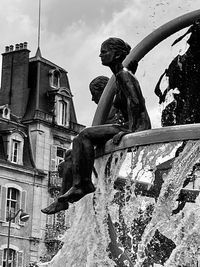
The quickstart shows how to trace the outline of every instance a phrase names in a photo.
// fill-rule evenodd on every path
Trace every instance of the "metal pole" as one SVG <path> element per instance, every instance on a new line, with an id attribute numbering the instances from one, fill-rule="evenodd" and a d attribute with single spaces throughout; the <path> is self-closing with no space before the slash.
<path id="1" fill-rule="evenodd" d="M 9 223 L 8 228 L 8 235 L 7 248 L 7 252 L 6 263 L 6 267 L 10 266 L 7 264 L 9 264 L 8 260 L 9 256 L 9 252 L 10 240 L 10 235 L 11 221 L 12 220 L 11 215 L 11 211 L 9 211 L 9 215 L 8 219 Z"/>
<path id="2" fill-rule="evenodd" d="M 24 210 L 20 209 L 13 215 L 15 216 L 11 217 L 11 210 L 9 211 L 8 222 L 9 222 L 8 227 L 8 235 L 7 248 L 7 252 L 6 263 L 6 267 L 9 267 L 9 264 L 8 266 L 9 262 L 8 261 L 9 255 L 10 239 L 10 233 L 11 225 L 11 221 L 16 218 L 16 217 L 19 213 L 20 212 Z"/>

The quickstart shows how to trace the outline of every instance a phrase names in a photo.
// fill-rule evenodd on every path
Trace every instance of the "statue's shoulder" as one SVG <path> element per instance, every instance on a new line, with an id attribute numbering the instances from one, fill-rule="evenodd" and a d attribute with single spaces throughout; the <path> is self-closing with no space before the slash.
<path id="1" fill-rule="evenodd" d="M 118 80 L 122 80 L 122 78 L 124 82 L 127 81 L 133 80 L 137 81 L 137 80 L 134 74 L 126 68 L 123 68 L 123 69 L 119 71 L 116 75 L 116 77 Z"/>

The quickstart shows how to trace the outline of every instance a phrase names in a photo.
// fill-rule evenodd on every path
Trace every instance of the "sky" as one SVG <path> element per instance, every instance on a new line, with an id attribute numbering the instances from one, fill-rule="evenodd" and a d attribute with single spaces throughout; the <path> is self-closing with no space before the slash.
<path id="1" fill-rule="evenodd" d="M 109 37 L 120 37 L 130 44 L 133 48 L 144 38 L 158 27 L 171 20 L 190 11 L 200 9 L 200 0 L 41 0 L 41 7 L 40 48 L 43 57 L 53 62 L 67 71 L 74 102 L 78 123 L 88 126 L 90 126 L 92 122 L 96 108 L 96 105 L 91 100 L 91 96 L 89 90 L 89 84 L 92 79 L 100 75 L 112 76 L 110 69 L 102 65 L 99 56 L 100 47 L 102 42 Z M 28 49 L 31 51 L 30 56 L 34 56 L 38 46 L 38 7 L 39 0 L 1 0 L 0 11 L 0 33 L 1 37 L 0 50 L 3 54 L 5 46 L 22 42 L 28 42 Z M 156 47 L 140 61 L 136 75 L 140 83 L 142 91 L 146 101 L 146 105 L 151 119 L 153 128 L 160 127 L 161 108 L 158 104 L 158 99 L 154 93 L 154 89 L 159 77 L 178 53 L 182 54 L 187 50 L 186 37 L 172 49 L 171 45 L 176 38 L 186 31 L 186 28 L 170 37 Z M 163 80 L 162 89 L 164 90 L 167 81 Z"/>

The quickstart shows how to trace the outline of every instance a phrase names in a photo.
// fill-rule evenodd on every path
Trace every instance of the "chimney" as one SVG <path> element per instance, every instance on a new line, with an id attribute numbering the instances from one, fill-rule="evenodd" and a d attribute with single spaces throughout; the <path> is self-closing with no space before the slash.
<path id="1" fill-rule="evenodd" d="M 5 53 L 2 54 L 3 57 L 2 62 L 2 76 L 1 80 L 0 101 L 0 105 L 8 104 L 10 109 L 13 114 L 19 117 L 23 117 L 25 112 L 28 99 L 28 95 L 29 91 L 28 86 L 28 81 L 29 59 L 29 55 L 30 51 L 27 48 L 27 42 L 23 42 L 25 43 L 15 44 L 15 50 L 13 45 L 7 46 L 5 48 Z"/>

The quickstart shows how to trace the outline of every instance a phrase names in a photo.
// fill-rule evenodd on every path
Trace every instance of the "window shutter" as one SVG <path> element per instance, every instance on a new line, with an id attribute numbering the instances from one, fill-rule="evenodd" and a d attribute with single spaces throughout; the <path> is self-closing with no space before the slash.
<path id="1" fill-rule="evenodd" d="M 57 146 L 53 145 L 51 147 L 51 152 L 50 165 L 50 169 L 51 171 L 55 171 L 56 169 L 56 160 L 57 150 Z"/>
<path id="2" fill-rule="evenodd" d="M 0 251 L 0 267 L 4 266 L 3 265 L 3 252 L 5 251 L 1 250 Z"/>
<path id="3" fill-rule="evenodd" d="M 18 264 L 17 266 L 19 267 L 23 267 L 23 252 L 19 251 L 17 252 Z"/>
<path id="4" fill-rule="evenodd" d="M 1 202 L 0 205 L 1 203 L 0 207 L 1 205 L 0 216 L 0 221 L 6 221 L 6 208 L 7 192 L 7 188 L 3 186 L 1 186 L 1 199 L 0 197 Z"/>
<path id="5" fill-rule="evenodd" d="M 27 193 L 24 189 L 21 193 L 21 210 L 22 208 L 25 213 L 26 211 L 26 197 Z M 19 221 L 19 225 L 24 226 L 25 226 L 25 222 L 20 221 L 20 218 Z"/>

